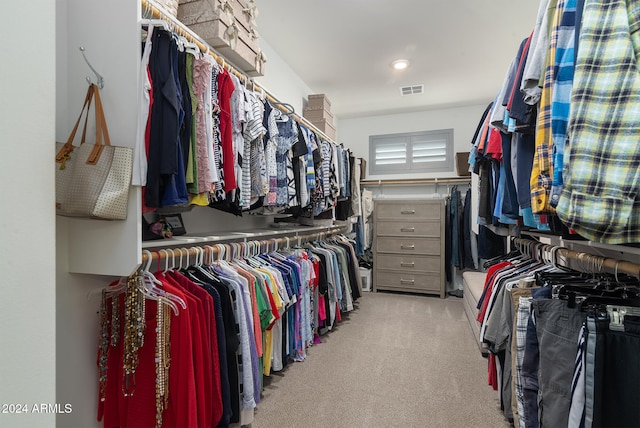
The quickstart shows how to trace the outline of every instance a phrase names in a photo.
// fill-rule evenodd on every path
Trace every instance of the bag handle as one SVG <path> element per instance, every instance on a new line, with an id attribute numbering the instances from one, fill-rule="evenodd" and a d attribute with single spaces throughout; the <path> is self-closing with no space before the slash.
<path id="1" fill-rule="evenodd" d="M 85 143 L 87 124 L 89 112 L 94 93 L 94 85 L 90 85 L 86 94 L 83 106 L 73 129 L 68 137 L 67 141 L 57 154 L 55 159 L 58 164 L 68 157 L 68 154 L 74 150 L 73 142 L 81 119 L 86 110 L 85 120 L 82 133 L 81 144 Z"/>
<path id="2" fill-rule="evenodd" d="M 101 101 L 99 88 L 93 83 L 95 96 L 95 105 L 96 109 L 95 113 L 96 117 L 96 142 L 93 150 L 85 163 L 92 165 L 96 165 L 105 146 L 110 146 L 110 138 L 102 104 Z M 102 142 L 102 138 L 104 135 L 104 145 Z"/>

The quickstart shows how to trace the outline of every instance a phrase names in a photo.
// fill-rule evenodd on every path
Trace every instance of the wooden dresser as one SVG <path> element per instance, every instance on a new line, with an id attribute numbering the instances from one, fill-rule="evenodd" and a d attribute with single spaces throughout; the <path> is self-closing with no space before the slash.
<path id="1" fill-rule="evenodd" d="M 445 200 L 435 199 L 431 200 L 419 199 L 374 200 L 374 276 L 373 280 L 374 290 L 389 290 L 428 294 L 438 294 L 441 298 L 445 298 L 445 241 Z"/>

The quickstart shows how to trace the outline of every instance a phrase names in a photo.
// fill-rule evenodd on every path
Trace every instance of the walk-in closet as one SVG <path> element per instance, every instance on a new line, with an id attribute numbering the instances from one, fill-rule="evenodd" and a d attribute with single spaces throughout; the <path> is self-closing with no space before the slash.
<path id="1" fill-rule="evenodd" d="M 0 306 L 0 427 L 118 428 L 447 427 L 640 427 L 637 402 L 640 379 L 640 221 L 638 124 L 640 120 L 638 5 L 630 0 L 501 0 L 493 2 L 290 2 L 279 0 L 33 0 L 3 4 L 0 128 L 4 136 L 1 266 L 4 276 Z"/>

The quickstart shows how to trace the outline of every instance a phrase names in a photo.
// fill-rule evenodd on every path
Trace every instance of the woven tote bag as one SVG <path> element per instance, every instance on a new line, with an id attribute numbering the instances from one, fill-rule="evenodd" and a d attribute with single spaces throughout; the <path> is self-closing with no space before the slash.
<path id="1" fill-rule="evenodd" d="M 112 146 L 103 110 L 98 87 L 94 84 L 89 87 L 83 108 L 66 144 L 57 143 L 56 168 L 56 214 L 62 216 L 112 220 L 124 220 L 127 216 L 128 198 L 132 174 L 133 156 L 133 148 Z M 95 144 L 85 143 L 87 121 L 92 99 L 95 100 L 96 134 Z M 86 112 L 83 132 L 80 147 L 72 146 L 82 115 Z"/>

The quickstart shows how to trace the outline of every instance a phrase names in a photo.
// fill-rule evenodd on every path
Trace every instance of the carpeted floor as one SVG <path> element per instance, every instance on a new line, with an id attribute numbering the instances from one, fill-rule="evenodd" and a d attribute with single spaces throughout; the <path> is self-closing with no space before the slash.
<path id="1" fill-rule="evenodd" d="M 258 407 L 251 428 L 320 427 L 324 428 L 345 427 L 441 427 L 498 428 L 510 426 L 500 411 L 497 395 L 487 384 L 487 360 L 481 356 L 464 314 L 462 300 L 454 297 L 444 299 L 407 294 L 365 293 L 358 306 L 335 330 L 322 337 L 323 343 L 310 348 L 306 362 L 292 364 L 266 381 L 262 400 Z"/>

